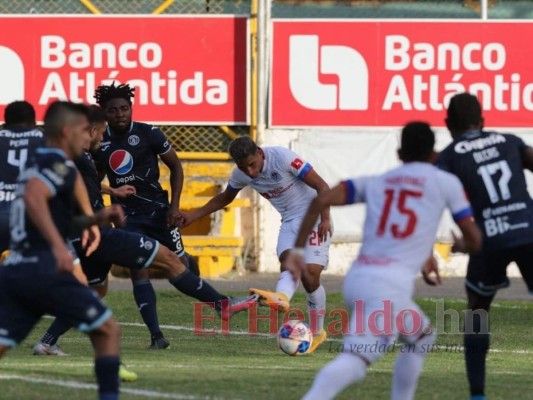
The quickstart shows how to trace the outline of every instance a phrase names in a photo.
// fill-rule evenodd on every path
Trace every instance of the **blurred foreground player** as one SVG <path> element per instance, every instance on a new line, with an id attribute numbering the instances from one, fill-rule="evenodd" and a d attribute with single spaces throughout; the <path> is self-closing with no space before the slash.
<path id="1" fill-rule="evenodd" d="M 80 330 L 89 334 L 95 350 L 95 369 L 99 390 L 99 398 L 103 400 L 119 399 L 118 382 L 120 330 L 111 313 L 92 290 L 80 283 L 73 275 L 73 257 L 67 245 L 67 235 L 73 224 L 80 229 L 85 229 L 84 239 L 99 241 L 99 230 L 93 225 L 111 221 L 120 222 L 123 214 L 120 208 L 115 207 L 102 210 L 96 215 L 90 213 L 79 217 L 73 217 L 77 206 L 75 192 L 84 186 L 72 160 L 82 154 L 84 138 L 89 128 L 86 106 L 65 102 L 57 102 L 50 105 L 45 114 L 45 136 L 48 146 L 37 150 L 34 163 L 21 174 L 11 213 L 11 253 L 0 269 L 0 355 L 4 354 L 8 348 L 16 346 L 27 336 L 43 314 L 51 314 L 65 319 Z"/>
<path id="2" fill-rule="evenodd" d="M 312 203 L 305 216 L 290 258 L 300 269 L 305 267 L 304 246 L 320 212 L 331 205 L 346 205 L 362 202 L 367 204 L 362 247 L 358 256 L 345 278 L 343 292 L 346 306 L 352 310 L 349 331 L 345 336 L 341 354 L 318 373 L 310 390 L 303 398 L 307 400 L 321 400 L 332 399 L 346 387 L 363 379 L 367 368 L 387 352 L 386 348 L 398 338 L 405 343 L 405 350 L 398 355 L 393 376 L 391 400 L 409 400 L 414 398 L 417 382 L 427 355 L 436 338 L 428 319 L 412 299 L 416 275 L 424 268 L 425 276 L 434 271 L 440 281 L 436 264 L 425 263 L 431 253 L 441 215 L 446 207 L 450 210 L 464 237 L 456 240 L 454 251 L 476 252 L 481 248 L 481 233 L 472 219 L 472 212 L 460 182 L 456 177 L 431 165 L 435 140 L 433 133 L 428 124 L 416 122 L 407 125 L 402 131 L 401 146 L 398 153 L 403 165 L 379 176 L 358 178 L 345 181 L 328 191 L 320 194 Z M 391 314 L 382 319 L 376 327 L 364 320 L 358 324 L 357 319 L 382 309 L 387 301 L 391 304 Z M 384 319 L 405 323 L 385 328 Z M 415 316 L 404 318 L 407 313 Z"/>

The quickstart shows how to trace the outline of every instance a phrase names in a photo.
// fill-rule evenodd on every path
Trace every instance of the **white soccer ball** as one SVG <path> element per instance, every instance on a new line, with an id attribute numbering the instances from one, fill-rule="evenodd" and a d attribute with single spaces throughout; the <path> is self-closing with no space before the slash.
<path id="1" fill-rule="evenodd" d="M 294 356 L 305 354 L 311 346 L 313 338 L 312 332 L 304 322 L 296 320 L 290 320 L 281 326 L 278 333 L 278 347 L 285 353 L 289 355 Z"/>

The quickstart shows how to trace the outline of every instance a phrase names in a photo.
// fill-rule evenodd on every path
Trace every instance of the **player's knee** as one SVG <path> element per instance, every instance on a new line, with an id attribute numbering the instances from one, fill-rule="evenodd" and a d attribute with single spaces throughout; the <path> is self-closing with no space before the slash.
<path id="1" fill-rule="evenodd" d="M 130 271 L 130 275 L 131 279 L 133 282 L 143 280 L 150 280 L 149 273 L 146 269 L 131 269 Z"/>
<path id="2" fill-rule="evenodd" d="M 107 278 L 104 284 L 97 285 L 90 287 L 97 292 L 100 298 L 104 298 L 106 296 L 108 289 Z"/>
<path id="3" fill-rule="evenodd" d="M 426 356 L 432 351 L 436 340 L 436 334 L 430 326 L 429 329 L 425 329 L 430 332 L 421 334 L 411 346 L 410 351 L 411 349 L 414 353 Z"/>
<path id="4" fill-rule="evenodd" d="M 307 293 L 311 293 L 317 290 L 320 286 L 320 280 L 321 268 L 314 268 L 314 266 L 308 266 L 302 273 L 301 277 L 302 283 Z"/>
<path id="5" fill-rule="evenodd" d="M 121 337 L 120 336 L 120 327 L 119 325 L 113 317 L 111 317 L 103 324 L 98 328 L 98 332 L 99 334 L 108 338 L 113 338 L 113 339 Z"/>
<path id="6" fill-rule="evenodd" d="M 158 253 L 155 260 L 155 266 L 163 270 L 167 279 L 170 279 L 184 272 L 186 268 L 180 258 L 173 252 L 165 246 L 160 246 Z"/>

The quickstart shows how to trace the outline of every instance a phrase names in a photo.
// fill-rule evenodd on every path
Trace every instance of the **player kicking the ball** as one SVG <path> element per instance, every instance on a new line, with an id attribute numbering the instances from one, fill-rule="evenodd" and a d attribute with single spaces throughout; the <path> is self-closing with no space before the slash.
<path id="1" fill-rule="evenodd" d="M 401 351 L 397 358 L 393 377 L 392 400 L 412 400 L 425 358 L 435 339 L 435 335 L 427 318 L 412 299 L 415 278 L 424 265 L 424 274 L 435 272 L 439 281 L 438 270 L 435 264 L 425 262 L 431 254 L 440 218 L 445 208 L 450 210 L 465 239 L 456 239 L 454 251 L 477 252 L 481 247 L 481 233 L 472 219 L 472 210 L 464 195 L 463 187 L 456 177 L 438 169 L 429 163 L 433 157 L 434 135 L 428 124 L 416 122 L 408 124 L 403 130 L 399 155 L 404 164 L 380 176 L 358 178 L 342 182 L 331 190 L 321 193 L 312 203 L 303 220 L 295 245 L 295 249 L 289 260 L 291 267 L 297 266 L 305 271 L 304 246 L 319 214 L 330 205 L 346 205 L 361 202 L 367 203 L 367 207 L 362 248 L 345 279 L 343 292 L 346 305 L 352 310 L 349 331 L 345 334 L 343 350 L 339 356 L 320 371 L 304 400 L 331 399 L 348 386 L 365 378 L 366 368 L 386 353 L 386 349 L 398 337 L 405 343 L 407 351 Z M 364 332 L 355 329 L 362 315 L 356 314 L 356 301 L 363 302 L 363 318 L 378 310 L 382 310 L 385 301 L 390 301 L 392 314 L 385 318 L 392 321 L 404 320 L 406 325 L 394 322 L 386 334 L 383 322 L 376 330 L 375 323 L 364 323 Z M 412 318 L 397 318 L 409 312 Z"/>
<path id="2" fill-rule="evenodd" d="M 260 148 L 248 137 L 243 136 L 236 139 L 230 144 L 229 153 L 237 165 L 230 178 L 227 188 L 203 206 L 188 212 L 182 212 L 182 226 L 184 227 L 201 218 L 225 207 L 233 201 L 241 189 L 247 186 L 251 186 L 270 202 L 282 216 L 282 223 L 278 238 L 277 255 L 281 265 L 281 273 L 275 292 L 251 288 L 249 293 L 258 295 L 262 304 L 277 308 L 283 312 L 289 311 L 289 303 L 298 286 L 287 269 L 286 261 L 293 244 L 303 217 L 312 200 L 319 194 L 328 190 L 328 185 L 316 172 L 309 163 L 305 162 L 295 153 L 283 147 L 268 147 Z M 308 352 L 312 352 L 328 337 L 323 327 L 326 304 L 326 292 L 320 281 L 320 274 L 327 266 L 332 231 L 328 207 L 321 211 L 321 220 L 315 225 L 306 239 L 305 256 L 306 267 L 300 277 L 307 294 L 307 302 L 310 315 L 311 328 L 314 335 L 313 344 Z"/>

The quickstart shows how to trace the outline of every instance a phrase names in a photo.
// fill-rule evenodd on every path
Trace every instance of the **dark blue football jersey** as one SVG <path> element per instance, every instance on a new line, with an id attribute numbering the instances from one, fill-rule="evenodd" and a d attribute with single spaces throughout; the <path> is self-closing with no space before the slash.
<path id="1" fill-rule="evenodd" d="M 10 130 L 4 129 L 0 131 L 0 157 L 2 166 L 0 169 L 0 203 L 10 202 L 14 199 L 18 176 L 24 169 L 28 161 L 33 155 L 37 148 L 44 146 L 44 141 L 43 132 L 37 129 L 27 130 Z"/>
<path id="2" fill-rule="evenodd" d="M 485 132 L 473 131 L 468 132 L 456 139 L 445 149 L 441 152 L 437 163 L 439 167 L 452 173 L 459 177 L 473 206 L 475 219 L 483 232 L 485 247 L 495 249 L 512 247 L 533 242 L 533 202 L 528 192 L 523 168 L 523 155 L 527 145 L 517 136 L 510 134 L 502 134 L 494 132 Z"/>
<path id="3" fill-rule="evenodd" d="M 111 187 L 116 188 L 126 184 L 134 186 L 137 194 L 123 199 L 112 199 L 117 203 L 122 205 L 126 214 L 141 214 L 150 213 L 157 209 L 169 207 L 168 193 L 161 186 L 159 182 L 160 175 L 159 171 L 158 156 L 170 151 L 172 147 L 161 130 L 154 126 L 137 122 L 133 122 L 128 133 L 123 136 L 112 136 L 109 129 L 105 133 L 101 146 L 95 155 L 95 159 L 106 172 Z"/>
<path id="4" fill-rule="evenodd" d="M 17 251 L 49 249 L 49 244 L 32 222 L 27 214 L 23 198 L 26 182 L 31 178 L 38 178 L 49 187 L 54 195 L 48 202 L 52 218 L 60 234 L 66 239 L 72 220 L 73 215 L 77 204 L 74 197 L 74 185 L 77 173 L 74 163 L 66 158 L 65 154 L 61 150 L 53 148 L 40 148 L 36 150 L 33 162 L 20 176 L 15 198 L 12 203 L 10 220 L 11 240 L 10 248 Z"/>
<path id="5" fill-rule="evenodd" d="M 90 152 L 84 150 L 84 154 L 79 158 L 75 160 L 75 164 L 83 179 L 88 192 L 88 193 L 93 210 L 97 211 L 104 208 L 104 204 L 101 192 L 101 184 L 93 158 Z"/>

